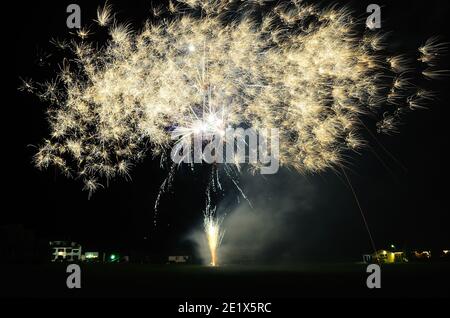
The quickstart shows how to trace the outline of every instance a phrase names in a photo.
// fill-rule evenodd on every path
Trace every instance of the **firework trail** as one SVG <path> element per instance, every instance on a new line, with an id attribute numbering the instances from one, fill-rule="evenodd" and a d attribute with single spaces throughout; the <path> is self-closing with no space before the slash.
<path id="1" fill-rule="evenodd" d="M 131 168 L 146 156 L 165 158 L 172 147 L 180 147 L 201 135 L 211 138 L 222 135 L 227 128 L 250 127 L 257 131 L 274 128 L 280 131 L 279 164 L 303 173 L 315 173 L 342 165 L 349 152 L 356 151 L 365 145 L 361 123 L 364 118 L 377 118 L 376 128 L 379 133 L 396 133 L 400 121 L 406 112 L 424 107 L 436 97 L 435 93 L 419 87 L 421 82 L 442 77 L 446 72 L 437 68 L 447 46 L 433 37 L 415 52 L 389 52 L 385 36 L 365 29 L 364 23 L 354 18 L 351 10 L 335 7 L 322 8 L 295 0 L 277 4 L 263 0 L 242 1 L 236 0 L 183 0 L 153 9 L 153 15 L 140 31 L 133 31 L 131 27 L 116 21 L 110 5 L 106 4 L 98 9 L 97 24 L 100 32 L 108 31 L 110 39 L 100 47 L 88 40 L 94 36 L 94 30 L 83 28 L 78 33 L 78 40 L 52 40 L 64 57 L 56 79 L 40 83 L 24 79 L 21 89 L 33 93 L 51 105 L 48 111 L 50 136 L 44 140 L 34 158 L 37 168 L 57 167 L 66 175 L 83 181 L 85 190 L 90 194 L 116 177 L 130 178 Z M 160 191 L 169 188 L 175 172 L 173 166 Z M 218 230 L 214 218 L 209 218 L 207 229 Z M 241 170 L 237 163 L 234 168 L 227 162 L 226 174 L 232 177 L 231 169 Z M 259 167 L 248 164 L 251 172 Z"/>
<path id="2" fill-rule="evenodd" d="M 223 237 L 225 233 L 221 226 L 222 224 L 223 218 L 216 216 L 216 208 L 211 206 L 211 201 L 209 191 L 207 191 L 207 203 L 206 208 L 204 212 L 204 222 L 203 220 L 204 231 L 206 238 L 210 254 L 211 259 L 210 264 L 212 266 L 218 266 L 217 252 L 221 244 Z"/>

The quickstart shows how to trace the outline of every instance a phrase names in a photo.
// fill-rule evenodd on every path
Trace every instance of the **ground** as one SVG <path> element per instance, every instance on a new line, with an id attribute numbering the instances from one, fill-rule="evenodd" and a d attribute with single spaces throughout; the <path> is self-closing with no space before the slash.
<path id="1" fill-rule="evenodd" d="M 228 265 L 215 268 L 196 265 L 159 265 L 137 264 L 81 264 L 82 276 L 82 288 L 78 290 L 68 290 L 66 286 L 66 264 L 16 265 L 0 266 L 2 279 L 1 294 L 8 297 L 29 297 L 33 298 L 50 297 L 174 297 L 182 299 L 189 297 L 211 298 L 216 297 L 261 297 L 265 298 L 332 297 L 450 297 L 450 263 L 417 263 L 382 265 L 381 289 L 369 290 L 366 286 L 366 265 L 353 263 L 315 263 L 283 266 Z"/>

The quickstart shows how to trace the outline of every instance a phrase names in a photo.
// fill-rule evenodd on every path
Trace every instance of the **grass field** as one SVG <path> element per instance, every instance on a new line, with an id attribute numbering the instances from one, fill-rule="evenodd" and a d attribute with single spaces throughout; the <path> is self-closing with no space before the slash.
<path id="1" fill-rule="evenodd" d="M 383 265 L 381 277 L 381 289 L 369 290 L 366 286 L 366 265 L 347 263 L 317 263 L 286 266 L 231 265 L 214 268 L 196 265 L 157 265 L 135 264 L 81 264 L 82 289 L 69 291 L 66 286 L 66 264 L 18 265 L 1 266 L 2 283 L 1 288 L 3 297 L 159 297 L 207 297 L 287 297 L 291 298 L 306 297 L 449 297 L 450 283 L 450 263 L 430 263 Z"/>

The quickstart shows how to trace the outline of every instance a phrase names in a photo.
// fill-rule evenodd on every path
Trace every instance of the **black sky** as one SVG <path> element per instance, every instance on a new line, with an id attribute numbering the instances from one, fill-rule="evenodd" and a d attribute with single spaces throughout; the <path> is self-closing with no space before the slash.
<path id="1" fill-rule="evenodd" d="M 80 183 L 73 180 L 68 180 L 53 169 L 42 172 L 35 169 L 31 162 L 35 147 L 48 133 L 45 111 L 46 106 L 35 97 L 18 91 L 19 77 L 28 77 L 40 80 L 53 78 L 52 68 L 36 65 L 37 52 L 54 52 L 49 42 L 50 38 L 67 36 L 65 7 L 74 1 L 17 2 L 2 8 L 2 65 L 4 80 L 2 104 L 2 195 L 1 224 L 22 224 L 42 239 L 72 239 L 88 246 L 103 248 L 143 249 L 152 252 L 163 252 L 190 246 L 184 239 L 194 228 L 200 226 L 204 204 L 204 181 L 201 173 L 193 175 L 187 168 L 178 174 L 173 191 L 163 198 L 157 220 L 159 226 L 153 227 L 153 207 L 159 187 L 166 174 L 158 168 L 160 163 L 149 158 L 132 170 L 132 182 L 113 181 L 108 189 L 99 191 L 89 201 Z M 368 149 L 350 159 L 348 173 L 360 201 L 376 243 L 380 247 L 392 243 L 406 247 L 450 247 L 448 196 L 448 127 L 450 99 L 449 80 L 431 84 L 439 93 L 439 100 L 431 104 L 429 110 L 417 111 L 407 115 L 400 134 L 392 136 L 377 135 L 377 139 L 396 159 L 392 159 L 374 140 L 369 139 L 376 156 Z M 368 236 L 353 196 L 346 183 L 332 171 L 317 176 L 297 177 L 314 189 L 307 214 L 300 203 L 298 216 L 290 212 L 290 221 L 298 226 L 298 232 L 291 230 L 290 239 L 291 244 L 306 244 L 310 248 L 298 250 L 305 258 L 318 256 L 317 250 L 334 257 L 358 257 L 360 253 L 370 250 Z M 382 31 L 392 31 L 392 49 L 406 51 L 417 47 L 432 35 L 441 34 L 445 40 L 450 41 L 447 25 L 450 12 L 449 1 L 377 1 L 382 7 Z M 151 1 L 110 1 L 116 9 L 118 19 L 139 27 L 148 15 Z M 83 23 L 91 24 L 100 1 L 75 1 L 81 6 Z M 365 15 L 365 6 L 375 1 L 353 1 L 348 3 L 360 17 Z M 248 188 L 250 197 L 258 200 L 258 194 L 251 189 L 260 189 L 260 183 L 269 181 L 256 178 Z M 304 190 L 300 187 L 289 187 L 289 196 Z M 273 191 L 274 200 L 285 194 L 281 191 Z"/>

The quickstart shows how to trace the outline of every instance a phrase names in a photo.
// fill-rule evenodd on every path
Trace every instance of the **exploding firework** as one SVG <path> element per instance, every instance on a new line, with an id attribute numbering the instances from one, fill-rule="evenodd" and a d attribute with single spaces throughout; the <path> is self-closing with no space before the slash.
<path id="1" fill-rule="evenodd" d="M 224 232 L 221 227 L 222 219 L 216 216 L 215 209 L 211 210 L 209 206 L 208 206 L 204 213 L 204 230 L 210 254 L 211 259 L 210 266 L 218 266 L 217 257 L 217 252 L 223 238 Z"/>
<path id="2" fill-rule="evenodd" d="M 348 9 L 335 7 L 321 8 L 294 0 L 276 4 L 262 0 L 249 1 L 229 0 L 184 0 L 170 3 L 167 7 L 154 8 L 153 15 L 140 31 L 133 31 L 131 27 L 117 22 L 109 4 L 99 7 L 97 20 L 98 28 L 107 28 L 111 38 L 101 47 L 88 40 L 96 35 L 93 29 L 82 29 L 78 32 L 79 40 L 53 41 L 62 52 L 64 58 L 56 79 L 42 83 L 25 80 L 22 89 L 36 94 L 51 105 L 49 112 L 50 136 L 41 145 L 34 159 L 38 168 L 56 166 L 68 176 L 82 180 L 89 195 L 116 177 L 129 178 L 132 167 L 147 155 L 164 158 L 174 146 L 189 142 L 199 134 L 220 135 L 228 127 L 251 127 L 257 131 L 275 128 L 279 130 L 280 144 L 279 161 L 281 165 L 302 172 L 317 172 L 342 165 L 349 152 L 357 150 L 366 144 L 361 134 L 363 117 L 379 118 L 376 127 L 380 133 L 395 132 L 404 113 L 424 106 L 435 97 L 435 93 L 419 88 L 421 80 L 440 78 L 444 72 L 436 67 L 445 47 L 433 37 L 414 53 L 388 52 L 385 36 L 364 29 L 364 24 L 356 19 Z M 220 230 L 213 218 L 207 218 L 206 228 L 211 237 Z M 174 167 L 161 189 L 167 189 L 174 173 Z M 227 176 L 232 174 L 227 166 Z"/>

